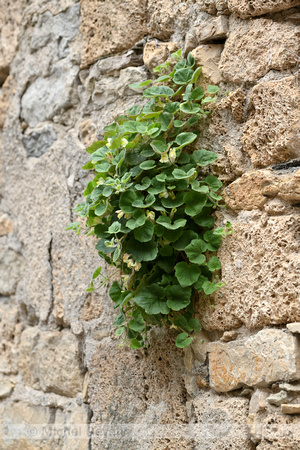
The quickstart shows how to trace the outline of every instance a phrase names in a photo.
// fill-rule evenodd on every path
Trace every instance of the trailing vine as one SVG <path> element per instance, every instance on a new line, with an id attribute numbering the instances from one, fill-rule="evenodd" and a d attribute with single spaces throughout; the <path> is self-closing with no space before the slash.
<path id="1" fill-rule="evenodd" d="M 198 83 L 201 68 L 195 68 L 195 60 L 191 54 L 184 60 L 179 50 L 165 63 L 157 67 L 158 79 L 130 85 L 132 89 L 145 89 L 142 96 L 150 100 L 144 105 L 135 105 L 104 129 L 104 139 L 92 144 L 87 150 L 91 160 L 82 168 L 96 172 L 94 179 L 88 183 L 84 193 L 85 201 L 77 206 L 74 211 L 85 220 L 85 234 L 97 236 L 96 248 L 101 258 L 122 273 L 120 282 L 114 281 L 109 289 L 110 296 L 119 313 L 115 320 L 116 334 L 133 349 L 147 346 L 149 330 L 154 326 L 177 329 L 176 347 L 183 348 L 191 344 L 201 326 L 194 316 L 194 304 L 199 292 L 210 295 L 223 284 L 219 276 L 221 265 L 215 253 L 219 247 L 223 235 L 231 232 L 229 223 L 223 228 L 214 228 L 215 221 L 213 215 L 222 198 L 218 193 L 223 184 L 206 169 L 218 158 L 215 153 L 194 146 L 209 113 L 205 105 L 215 101 L 219 87 L 208 85 L 205 91 Z M 109 283 L 110 277 L 102 274 L 102 270 L 99 266 L 93 274 L 93 280 L 87 290 L 91 291 Z M 76 222 L 66 228 L 81 232 L 81 222 Z"/>

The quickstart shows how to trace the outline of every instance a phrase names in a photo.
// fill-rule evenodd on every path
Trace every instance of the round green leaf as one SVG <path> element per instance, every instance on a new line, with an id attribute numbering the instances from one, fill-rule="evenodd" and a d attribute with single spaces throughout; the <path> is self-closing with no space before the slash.
<path id="1" fill-rule="evenodd" d="M 153 160 L 148 160 L 141 163 L 139 167 L 144 170 L 149 170 L 153 169 L 156 165 L 156 162 Z"/>
<path id="2" fill-rule="evenodd" d="M 207 201 L 207 199 L 206 195 L 196 192 L 193 191 L 186 194 L 185 193 L 184 200 L 185 204 L 186 202 L 185 213 L 188 215 L 193 217 L 201 212 Z"/>
<path id="3" fill-rule="evenodd" d="M 221 264 L 219 258 L 216 256 L 212 256 L 214 257 L 211 257 L 207 265 L 210 271 L 215 271 L 221 269 Z"/>
<path id="4" fill-rule="evenodd" d="M 135 228 L 134 233 L 134 238 L 141 242 L 147 242 L 151 240 L 153 235 L 154 229 L 154 225 L 150 220 L 146 220 L 144 225 L 138 228 Z"/>
<path id="5" fill-rule="evenodd" d="M 132 238 L 128 241 L 127 246 L 127 252 L 133 256 L 134 260 L 138 262 L 147 261 L 152 261 L 156 258 L 158 251 L 158 246 L 154 239 L 148 242 L 145 242 L 142 246 L 139 241 L 134 238 Z"/>
<path id="6" fill-rule="evenodd" d="M 207 245 L 204 241 L 200 239 L 196 239 L 191 242 L 185 249 L 185 251 L 190 261 L 190 262 L 201 265 L 202 264 L 206 261 L 206 257 L 202 254 L 207 250 Z"/>
<path id="7" fill-rule="evenodd" d="M 190 265 L 185 262 L 181 262 L 176 265 L 175 270 L 175 275 L 178 281 L 182 287 L 190 286 L 196 283 L 200 275 L 201 271 L 200 267 L 194 264 L 190 264 Z"/>
<path id="8" fill-rule="evenodd" d="M 187 84 L 192 80 L 194 73 L 194 71 L 190 68 L 183 68 L 176 70 L 176 71 L 174 75 L 173 80 L 176 84 L 182 85 Z"/>
<path id="9" fill-rule="evenodd" d="M 169 308 L 166 302 L 165 297 L 165 292 L 163 288 L 156 284 L 153 284 L 149 286 L 142 289 L 133 299 L 134 303 L 143 309 L 148 314 L 169 314 Z"/>
<path id="10" fill-rule="evenodd" d="M 176 137 L 175 141 L 178 145 L 180 149 L 181 148 L 189 144 L 194 141 L 197 137 L 197 135 L 193 133 L 189 132 L 183 132 L 185 133 L 181 133 Z"/>
<path id="11" fill-rule="evenodd" d="M 166 294 L 168 299 L 167 301 L 167 305 L 173 310 L 178 311 L 187 307 L 190 302 L 191 298 L 191 292 L 192 292 L 190 287 L 182 287 L 179 285 L 171 285 L 173 286 L 168 286 L 166 289 Z"/>
<path id="12" fill-rule="evenodd" d="M 100 204 L 96 206 L 95 210 L 95 214 L 98 216 L 102 216 L 105 212 L 107 208 L 105 204 L 101 203 Z"/>
<path id="13" fill-rule="evenodd" d="M 187 333 L 184 332 L 179 334 L 176 339 L 175 344 L 178 348 L 185 348 L 189 346 L 193 341 L 193 339 L 189 337 Z"/>
<path id="14" fill-rule="evenodd" d="M 144 91 L 143 96 L 148 98 L 161 97 L 170 97 L 174 95 L 174 90 L 166 86 L 153 86 L 148 88 Z"/>

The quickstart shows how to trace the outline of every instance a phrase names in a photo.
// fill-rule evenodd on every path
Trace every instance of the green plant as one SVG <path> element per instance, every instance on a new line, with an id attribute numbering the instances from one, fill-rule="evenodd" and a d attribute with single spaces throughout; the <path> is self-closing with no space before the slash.
<path id="1" fill-rule="evenodd" d="M 93 144 L 87 150 L 92 159 L 82 168 L 96 171 L 95 179 L 89 182 L 84 192 L 85 200 L 74 210 L 81 217 L 86 218 L 86 233 L 98 237 L 96 248 L 102 258 L 122 272 L 121 282 L 114 281 L 110 289 L 110 297 L 120 312 L 115 321 L 117 335 L 122 337 L 134 349 L 147 345 L 147 334 L 152 326 L 166 326 L 180 331 L 175 341 L 178 348 L 188 347 L 201 327 L 199 321 L 194 318 L 193 306 L 199 291 L 211 295 L 222 283 L 218 275 L 221 267 L 219 259 L 214 254 L 219 247 L 223 235 L 230 231 L 230 226 L 214 229 L 213 211 L 219 204 L 221 196 L 217 194 L 223 183 L 208 172 L 207 167 L 218 158 L 215 153 L 201 149 L 194 150 L 194 144 L 209 112 L 205 106 L 215 101 L 219 87 L 209 85 L 205 91 L 197 82 L 202 68 L 195 69 L 195 60 L 190 53 L 186 59 L 182 59 L 180 51 L 173 54 L 171 60 L 156 68 L 160 78 L 130 85 L 134 89 L 145 89 L 142 96 L 149 99 L 148 104 L 134 106 L 104 129 L 104 139 Z M 100 266 L 94 273 L 89 292 L 108 282 L 110 277 L 103 277 Z M 76 222 L 67 227 L 80 233 L 80 222 Z M 95 280 L 99 280 L 98 287 Z"/>

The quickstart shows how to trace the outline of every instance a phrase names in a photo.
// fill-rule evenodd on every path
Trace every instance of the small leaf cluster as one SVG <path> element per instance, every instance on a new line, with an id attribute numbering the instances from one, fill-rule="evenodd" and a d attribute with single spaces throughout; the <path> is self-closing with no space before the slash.
<path id="1" fill-rule="evenodd" d="M 94 171 L 95 177 L 88 184 L 84 192 L 85 200 L 73 211 L 86 220 L 86 233 L 97 237 L 96 249 L 102 259 L 122 273 L 121 282 L 113 281 L 109 294 L 119 312 L 115 320 L 116 333 L 134 349 L 146 346 L 148 332 L 152 326 L 165 326 L 177 330 L 176 346 L 180 348 L 189 346 L 202 326 L 194 316 L 194 303 L 200 291 L 209 296 L 222 285 L 218 275 L 221 267 L 218 257 L 214 254 L 220 246 L 222 236 L 230 231 L 230 223 L 224 228 L 214 228 L 214 212 L 222 197 L 217 193 L 223 184 L 206 169 L 218 158 L 214 152 L 193 148 L 209 112 L 205 105 L 216 100 L 217 86 L 208 86 L 205 91 L 197 82 L 202 68 L 195 68 L 195 60 L 190 53 L 186 59 L 182 59 L 180 51 L 173 54 L 171 60 L 155 69 L 160 75 L 156 81 L 149 80 L 129 86 L 133 89 L 143 89 L 143 97 L 150 100 L 144 105 L 135 105 L 104 129 L 104 138 L 89 146 L 90 161 L 82 168 Z M 102 276 L 100 266 L 94 273 L 89 292 L 109 282 L 109 277 Z M 67 228 L 80 232 L 80 222 L 75 222 Z"/>

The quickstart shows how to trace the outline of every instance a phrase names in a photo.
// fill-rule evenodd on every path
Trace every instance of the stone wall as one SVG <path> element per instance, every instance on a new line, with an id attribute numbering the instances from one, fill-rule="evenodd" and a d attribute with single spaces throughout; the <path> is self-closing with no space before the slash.
<path id="1" fill-rule="evenodd" d="M 299 126 L 300 0 L 126 0 L 0 0 L 0 413 L 0 449 L 80 449 L 223 450 L 227 449 L 290 450 L 300 449 L 300 341 L 299 272 L 300 143 Z M 219 252 L 225 286 L 211 298 L 200 298 L 196 313 L 204 327 L 196 344 L 184 352 L 175 348 L 172 336 L 160 331 L 152 332 L 150 349 L 143 351 L 133 351 L 118 347 L 113 328 L 114 311 L 105 287 L 96 294 L 86 292 L 92 273 L 99 263 L 92 239 L 79 238 L 63 230 L 75 218 L 72 210 L 79 201 L 90 174 L 80 169 L 86 160 L 85 147 L 101 136 L 102 129 L 119 113 L 140 100 L 137 92 L 128 88 L 128 84 L 142 80 L 178 46 L 193 52 L 198 65 L 203 66 L 203 83 L 219 83 L 221 96 L 213 108 L 208 129 L 202 134 L 197 145 L 220 154 L 212 170 L 225 182 L 224 197 L 228 209 L 217 213 L 218 223 L 233 222 L 234 234 L 226 238 Z"/>

